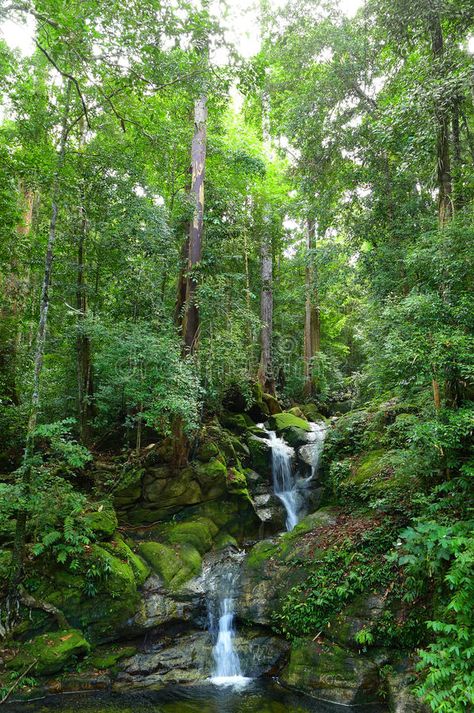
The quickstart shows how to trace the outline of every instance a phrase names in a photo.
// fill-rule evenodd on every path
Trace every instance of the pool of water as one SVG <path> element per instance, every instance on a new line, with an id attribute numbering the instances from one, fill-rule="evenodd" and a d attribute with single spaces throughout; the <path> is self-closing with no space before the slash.
<path id="1" fill-rule="evenodd" d="M 310 698 L 287 690 L 272 682 L 255 681 L 241 688 L 215 686 L 211 684 L 197 687 L 175 687 L 154 692 L 122 693 L 65 694 L 60 696 L 54 696 L 24 704 L 11 703 L 3 707 L 4 713 L 50 713 L 57 710 L 63 713 L 340 713 L 350 711 L 361 713 L 386 713 L 384 706 L 372 705 L 362 705 L 352 708 L 332 704 Z"/>

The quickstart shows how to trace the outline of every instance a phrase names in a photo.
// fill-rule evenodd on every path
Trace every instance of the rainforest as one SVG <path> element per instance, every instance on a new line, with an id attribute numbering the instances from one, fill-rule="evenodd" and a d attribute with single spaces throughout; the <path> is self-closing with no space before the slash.
<path id="1" fill-rule="evenodd" d="M 474 4 L 469 0 L 25 0 L 0 0 L 0 706 L 8 713 L 263 713 L 465 713 L 474 706 Z"/>

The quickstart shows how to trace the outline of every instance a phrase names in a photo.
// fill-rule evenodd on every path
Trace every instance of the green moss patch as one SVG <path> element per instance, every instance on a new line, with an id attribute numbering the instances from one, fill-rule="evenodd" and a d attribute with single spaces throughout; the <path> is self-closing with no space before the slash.
<path id="1" fill-rule="evenodd" d="M 115 511 L 110 508 L 103 508 L 93 512 L 87 513 L 85 518 L 87 526 L 91 529 L 95 536 L 99 540 L 106 540 L 110 538 L 116 530 L 118 525 L 117 517 Z"/>
<path id="2" fill-rule="evenodd" d="M 304 419 L 297 416 L 289 412 L 276 413 L 269 418 L 270 427 L 277 432 L 284 432 L 290 428 L 296 428 L 309 433 L 311 430 L 310 424 Z"/>
<path id="3" fill-rule="evenodd" d="M 14 658 L 7 662 L 7 668 L 22 672 L 31 666 L 31 671 L 39 675 L 51 675 L 57 673 L 89 653 L 90 645 L 81 632 L 74 629 L 69 629 L 40 635 L 22 645 L 22 649 Z"/>

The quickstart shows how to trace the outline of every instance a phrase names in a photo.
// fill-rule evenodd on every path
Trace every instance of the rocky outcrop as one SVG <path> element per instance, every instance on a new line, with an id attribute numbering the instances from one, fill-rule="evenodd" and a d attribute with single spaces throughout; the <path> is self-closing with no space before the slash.
<path id="1" fill-rule="evenodd" d="M 282 682 L 305 692 L 310 695 L 334 702 L 346 705 L 354 705 L 381 701 L 381 683 L 379 675 L 379 663 L 367 657 L 357 656 L 336 645 L 321 644 L 313 640 L 301 640 L 292 645 L 288 664 L 282 672 L 281 677 Z"/>

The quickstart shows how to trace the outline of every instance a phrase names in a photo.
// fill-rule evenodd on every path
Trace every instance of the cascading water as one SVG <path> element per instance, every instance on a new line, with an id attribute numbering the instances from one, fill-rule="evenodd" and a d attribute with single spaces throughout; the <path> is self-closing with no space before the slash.
<path id="1" fill-rule="evenodd" d="M 217 685 L 230 686 L 243 686 L 250 680 L 242 675 L 240 660 L 234 644 L 235 634 L 234 621 L 238 579 L 239 572 L 238 562 L 224 562 L 221 570 L 213 581 L 213 595 L 210 600 L 209 615 L 210 631 L 217 637 L 212 652 L 215 664 L 211 682 Z"/>
<path id="2" fill-rule="evenodd" d="M 275 431 L 267 431 L 272 451 L 272 470 L 274 493 L 282 503 L 286 511 L 287 516 L 286 521 L 286 527 L 288 531 L 292 530 L 298 522 L 298 515 L 301 504 L 301 496 L 296 485 L 296 480 L 293 473 L 293 465 L 294 449 L 287 445 L 283 439 L 277 437 Z"/>
<path id="3" fill-rule="evenodd" d="M 307 436 L 307 444 L 301 447 L 299 452 L 303 459 L 311 468 L 310 476 L 302 479 L 293 466 L 295 451 L 283 439 L 278 437 L 274 431 L 268 431 L 262 424 L 258 425 L 266 433 L 272 453 L 272 471 L 274 492 L 284 506 L 286 513 L 286 531 L 291 531 L 299 521 L 303 513 L 306 496 L 307 487 L 310 481 L 316 476 L 323 447 L 326 430 L 325 424 L 315 423 L 310 423 L 311 429 Z"/>

